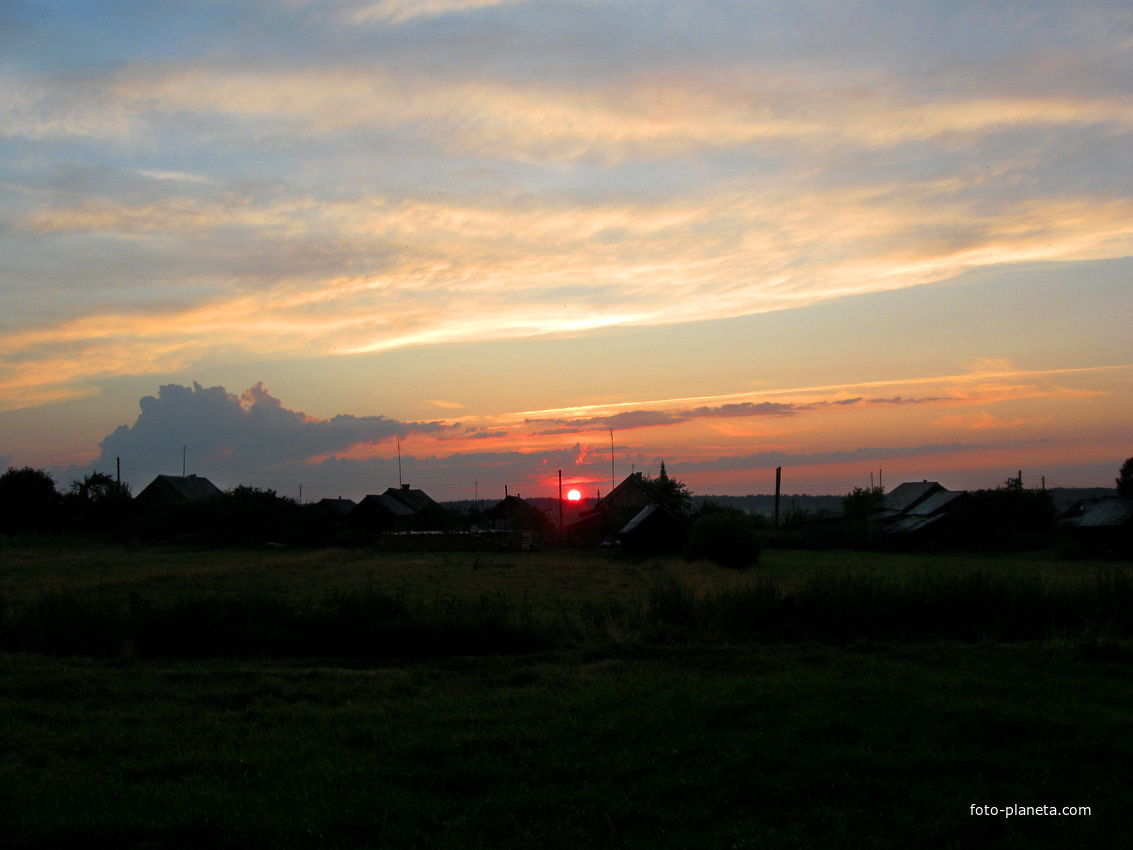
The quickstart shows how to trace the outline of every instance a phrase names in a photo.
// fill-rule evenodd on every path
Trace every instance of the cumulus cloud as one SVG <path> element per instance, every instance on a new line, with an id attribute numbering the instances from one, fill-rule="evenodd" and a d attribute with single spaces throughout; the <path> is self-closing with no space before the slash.
<path id="1" fill-rule="evenodd" d="M 192 455 L 195 465 L 219 466 L 254 473 L 292 462 L 306 461 L 368 443 L 376 443 L 412 433 L 439 433 L 454 427 L 440 422 L 404 422 L 380 416 L 338 415 L 324 421 L 287 408 L 259 382 L 240 395 L 233 395 L 220 386 L 206 388 L 195 382 L 189 387 L 173 384 L 161 386 L 158 395 L 140 399 L 141 412 L 132 425 L 122 425 L 100 442 L 101 462 L 122 456 L 132 463 L 157 462 L 183 450 Z"/>

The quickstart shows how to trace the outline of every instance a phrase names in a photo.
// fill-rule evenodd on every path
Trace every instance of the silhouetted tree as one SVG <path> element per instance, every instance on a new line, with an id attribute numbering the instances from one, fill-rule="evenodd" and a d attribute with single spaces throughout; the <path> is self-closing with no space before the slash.
<path id="1" fill-rule="evenodd" d="M 52 476 L 46 471 L 25 466 L 19 470 L 11 466 L 0 477 L 0 530 L 6 533 L 16 533 L 23 531 L 45 530 L 57 526 L 59 521 L 61 496 L 56 490 Z"/>
<path id="2" fill-rule="evenodd" d="M 687 517 L 691 511 L 693 501 L 691 491 L 683 482 L 668 476 L 664 461 L 661 461 L 659 474 L 657 478 L 642 477 L 651 485 L 654 492 L 661 503 L 670 510 L 679 515 Z"/>
<path id="3" fill-rule="evenodd" d="M 1003 524 L 1022 532 L 1039 533 L 1048 531 L 1052 528 L 1057 512 L 1052 496 L 1044 490 L 1029 490 L 1024 488 L 1021 475 L 1009 478 L 999 488 L 977 491 L 975 495 L 996 512 Z"/>
<path id="4" fill-rule="evenodd" d="M 1117 491 L 1118 495 L 1124 498 L 1133 498 L 1133 456 L 1122 464 L 1116 483 Z"/>
<path id="5" fill-rule="evenodd" d="M 103 532 L 115 529 L 126 517 L 132 500 L 129 485 L 118 482 L 107 473 L 95 472 L 86 476 L 80 481 L 73 481 L 70 490 L 62 499 L 69 520 L 78 528 L 86 531 Z"/>
<path id="6" fill-rule="evenodd" d="M 880 486 L 873 486 L 868 488 L 856 487 L 842 499 L 843 515 L 848 516 L 859 516 L 867 514 L 883 506 L 885 495 L 884 488 Z"/>

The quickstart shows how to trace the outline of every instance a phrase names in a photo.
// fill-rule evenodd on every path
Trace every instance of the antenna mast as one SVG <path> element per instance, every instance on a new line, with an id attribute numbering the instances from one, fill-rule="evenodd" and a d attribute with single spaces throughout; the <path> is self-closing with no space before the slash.
<path id="1" fill-rule="evenodd" d="M 402 467 L 400 447 L 400 438 L 398 434 L 397 439 L 398 469 L 399 471 L 399 489 L 403 488 L 402 473 Z"/>

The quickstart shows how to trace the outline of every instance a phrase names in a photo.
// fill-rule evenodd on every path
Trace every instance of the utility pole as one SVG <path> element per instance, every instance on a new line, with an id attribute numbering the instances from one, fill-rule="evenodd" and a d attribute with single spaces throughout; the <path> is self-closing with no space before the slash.
<path id="1" fill-rule="evenodd" d="M 782 467 L 776 467 L 776 474 L 774 512 L 774 524 L 777 529 L 779 527 L 780 515 L 781 474 L 782 472 Z"/>
<path id="2" fill-rule="evenodd" d="M 562 483 L 562 472 L 560 468 L 558 471 L 558 498 L 559 520 L 559 528 L 560 536 L 563 532 L 563 506 Z"/>
<path id="3" fill-rule="evenodd" d="M 120 461 L 120 457 L 116 457 L 117 484 L 121 485 Z"/>
<path id="4" fill-rule="evenodd" d="M 402 465 L 400 447 L 400 438 L 398 435 L 397 440 L 398 468 L 399 472 L 399 489 L 403 489 L 402 474 Z"/>
<path id="5" fill-rule="evenodd" d="M 182 477 L 186 477 L 186 457 L 187 447 L 183 445 L 183 464 Z"/>
<path id="6" fill-rule="evenodd" d="M 611 457 L 611 491 L 616 488 L 614 465 L 614 433 L 612 429 L 610 431 Z"/>

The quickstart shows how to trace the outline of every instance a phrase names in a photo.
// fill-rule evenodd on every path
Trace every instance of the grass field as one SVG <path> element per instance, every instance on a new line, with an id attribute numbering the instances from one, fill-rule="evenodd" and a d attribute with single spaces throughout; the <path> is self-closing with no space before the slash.
<path id="1" fill-rule="evenodd" d="M 993 558 L 767 551 L 758 570 L 742 573 L 678 561 L 620 561 L 589 553 L 387 556 L 371 552 L 211 552 L 89 546 L 60 542 L 0 549 L 0 592 L 9 640 L 22 611 L 87 612 L 82 600 L 102 600 L 94 611 L 156 611 L 173 631 L 186 603 L 252 599 L 325 612 L 328 599 L 401 601 L 400 613 L 442 610 L 481 629 L 502 611 L 549 640 L 533 648 L 414 658 L 387 655 L 312 656 L 308 653 L 156 653 L 126 642 L 94 655 L 13 651 L 0 654 L 0 830 L 10 847 L 42 847 L 104 842 L 119 846 L 368 847 L 1127 847 L 1133 838 L 1127 800 L 1133 778 L 1133 660 L 1128 639 L 1127 565 L 1072 562 L 1039 555 Z M 854 619 L 830 640 L 730 630 L 731 607 L 757 605 L 770 580 L 781 593 L 775 617 L 838 617 L 824 606 L 841 604 L 884 620 L 888 606 L 925 603 L 914 591 L 960 593 L 949 605 L 989 599 L 1055 616 L 1062 595 L 1088 606 L 1105 587 L 1114 595 L 1105 619 L 1033 639 L 875 639 Z M 1089 814 L 1004 816 L 1010 806 L 1089 806 Z M 972 815 L 972 806 L 998 806 L 1000 815 Z"/>

